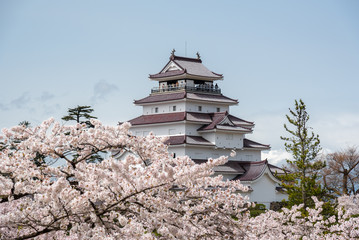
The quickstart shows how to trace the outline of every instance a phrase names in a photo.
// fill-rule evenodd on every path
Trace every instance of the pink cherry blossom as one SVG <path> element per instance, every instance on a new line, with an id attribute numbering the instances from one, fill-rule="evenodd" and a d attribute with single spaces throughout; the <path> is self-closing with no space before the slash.
<path id="1" fill-rule="evenodd" d="M 124 123 L 118 126 L 104 126 L 100 121 L 92 120 L 93 128 L 88 128 L 83 123 L 72 126 L 63 126 L 51 118 L 33 129 L 20 126 L 4 130 L 0 140 L 7 146 L 0 154 L 0 239 L 277 239 L 359 239 L 358 196 L 343 197 L 338 200 L 338 216 L 325 219 L 321 214 L 323 204 L 315 199 L 317 207 L 308 210 L 309 216 L 302 218 L 299 205 L 279 212 L 269 211 L 254 218 L 249 217 L 248 209 L 252 204 L 241 193 L 249 190 L 238 181 L 223 181 L 222 176 L 213 176 L 213 167 L 226 163 L 227 157 L 222 156 L 216 159 L 209 159 L 206 163 L 196 164 L 186 156 L 173 158 L 167 151 L 167 146 L 163 144 L 164 139 L 158 138 L 151 134 L 145 137 L 135 137 L 129 132 L 130 124 Z M 90 161 L 97 152 L 104 158 L 100 161 Z M 118 160 L 117 155 L 122 155 L 124 159 Z"/>

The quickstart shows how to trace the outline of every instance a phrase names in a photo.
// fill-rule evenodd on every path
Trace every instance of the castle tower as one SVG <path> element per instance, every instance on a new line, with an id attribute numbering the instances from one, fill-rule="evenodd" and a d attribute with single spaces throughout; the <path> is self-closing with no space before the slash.
<path id="1" fill-rule="evenodd" d="M 236 157 L 230 157 L 227 164 L 215 168 L 215 172 L 224 176 L 224 180 L 240 179 L 243 184 L 250 186 L 251 191 L 247 193 L 252 201 L 264 203 L 268 208 L 270 202 L 282 200 L 285 196 L 278 190 L 279 182 L 273 175 L 273 170 L 281 170 L 261 159 L 261 151 L 270 149 L 269 145 L 259 143 L 247 138 L 253 131 L 254 123 L 237 117 L 230 114 L 230 107 L 237 105 L 238 101 L 223 95 L 217 81 L 223 80 L 223 75 L 211 71 L 204 66 L 198 53 L 196 58 L 192 58 L 176 56 L 173 50 L 169 60 L 159 73 L 150 75 L 149 79 L 155 82 L 157 86 L 152 89 L 150 96 L 134 101 L 135 105 L 143 107 L 143 115 L 128 121 L 132 124 L 131 131 L 135 136 L 145 136 L 151 131 L 158 136 L 170 136 L 167 142 L 170 152 L 175 156 L 187 155 L 197 163 L 205 162 L 209 158 L 216 158 L 222 155 L 229 156 L 231 150 L 236 150 Z"/>

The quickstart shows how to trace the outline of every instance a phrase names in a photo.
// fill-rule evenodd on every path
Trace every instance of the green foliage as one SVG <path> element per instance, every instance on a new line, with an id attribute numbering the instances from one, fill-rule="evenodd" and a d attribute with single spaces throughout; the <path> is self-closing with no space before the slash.
<path id="1" fill-rule="evenodd" d="M 69 108 L 68 111 L 68 115 L 62 117 L 62 120 L 69 121 L 75 121 L 78 123 L 84 123 L 89 127 L 93 127 L 91 123 L 90 124 L 90 119 L 97 119 L 97 117 L 90 115 L 94 110 L 90 107 L 92 106 L 79 106 L 79 105 L 75 108 Z"/>
<path id="2" fill-rule="evenodd" d="M 253 207 L 249 208 L 250 214 L 251 217 L 255 217 L 265 212 L 266 210 L 266 208 L 264 204 L 257 204 Z"/>
<path id="3" fill-rule="evenodd" d="M 161 237 L 162 235 L 156 231 L 158 230 L 156 229 L 155 228 L 152 232 L 153 235 L 157 237 Z"/>
<path id="4" fill-rule="evenodd" d="M 314 203 L 311 197 L 315 196 L 320 200 L 326 201 L 328 196 L 325 190 L 321 185 L 319 181 L 319 171 L 325 167 L 325 163 L 316 159 L 319 152 L 321 150 L 319 136 L 310 131 L 311 128 L 307 125 L 309 118 L 304 102 L 300 98 L 299 102 L 295 99 L 295 110 L 289 109 L 290 115 L 285 115 L 290 125 L 284 124 L 285 129 L 290 135 L 290 137 L 281 137 L 281 139 L 285 141 L 285 147 L 286 151 L 292 154 L 293 160 L 287 160 L 289 168 L 285 175 L 279 177 L 282 181 L 282 185 L 286 190 L 288 194 L 288 207 L 298 204 L 304 204 L 304 210 L 307 207 L 314 207 Z"/>
<path id="5" fill-rule="evenodd" d="M 19 124 L 19 126 L 25 126 L 23 127 L 27 128 L 31 127 L 31 123 L 29 121 L 25 120 L 23 122 L 22 120 Z"/>

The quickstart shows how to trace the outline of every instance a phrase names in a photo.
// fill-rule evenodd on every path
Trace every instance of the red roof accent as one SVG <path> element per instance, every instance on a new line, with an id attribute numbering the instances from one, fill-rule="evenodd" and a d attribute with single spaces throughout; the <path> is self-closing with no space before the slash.
<path id="1" fill-rule="evenodd" d="M 185 135 L 182 135 L 178 136 L 170 136 L 169 139 L 164 142 L 165 144 L 170 145 L 177 145 L 184 144 L 185 142 L 186 135 L 185 137 Z"/>
<path id="2" fill-rule="evenodd" d="M 229 161 L 222 165 L 214 167 L 214 171 L 217 172 L 221 173 L 234 174 L 243 174 L 245 173 L 245 169 L 241 166 L 241 162 L 237 161 Z M 205 162 L 208 160 L 196 159 L 192 159 L 195 163 L 200 164 Z"/>
<path id="3" fill-rule="evenodd" d="M 244 138 L 243 141 L 244 147 L 247 148 L 257 148 L 264 149 L 262 148 L 269 149 L 270 149 L 270 145 L 267 145 L 263 144 L 250 140 L 246 138 Z"/>
<path id="4" fill-rule="evenodd" d="M 227 114 L 229 114 L 226 112 L 221 112 L 217 113 L 213 113 L 210 115 L 212 119 L 212 122 L 210 124 L 203 126 L 202 127 L 198 129 L 198 131 L 205 130 L 210 130 L 215 128 L 217 124 L 218 124 L 223 120 L 226 115 Z"/>
<path id="5" fill-rule="evenodd" d="M 188 112 L 175 112 L 171 113 L 157 114 L 146 115 L 142 115 L 136 118 L 129 120 L 132 125 L 139 125 L 159 123 L 174 122 L 188 120 L 186 121 L 196 122 L 204 124 L 208 124 L 198 129 L 200 130 L 204 128 L 207 130 L 209 129 L 208 126 L 215 126 L 218 122 L 222 121 L 224 114 L 228 114 L 227 112 L 217 113 L 208 113 Z M 237 127 L 244 128 L 242 129 L 250 130 L 250 128 L 238 125 Z M 256 142 L 250 141 L 254 144 Z M 232 115 L 227 115 L 230 116 Z M 267 145 L 262 145 L 265 146 Z"/>
<path id="6" fill-rule="evenodd" d="M 170 57 L 170 60 L 180 60 L 184 61 L 197 62 L 202 63 L 202 60 L 197 58 L 192 58 L 179 56 L 173 55 Z"/>
<path id="7" fill-rule="evenodd" d="M 194 93 L 183 91 L 181 92 L 166 94 L 161 94 L 149 95 L 149 96 L 139 100 L 135 100 L 134 103 L 137 104 L 142 104 L 160 102 L 161 102 L 184 99 L 191 99 L 193 100 L 217 102 L 224 103 L 237 104 L 238 102 L 237 100 L 229 98 L 223 95 L 208 94 Z"/>
<path id="8" fill-rule="evenodd" d="M 237 104 L 238 102 L 239 101 L 225 96 L 223 95 L 218 95 L 195 93 L 188 92 L 187 95 L 187 99 L 199 100 L 204 101 L 210 101 L 217 102 L 230 103 Z"/>
<path id="9" fill-rule="evenodd" d="M 241 166 L 245 169 L 246 172 L 242 175 L 237 176 L 234 180 L 249 181 L 253 181 L 257 179 L 262 175 L 266 168 L 268 164 L 268 161 L 266 160 L 262 160 L 264 161 L 252 162 L 254 161 L 241 162 Z"/>
<path id="10" fill-rule="evenodd" d="M 212 121 L 210 114 L 206 113 L 191 112 L 187 112 L 186 120 L 190 121 L 203 123 L 206 124 L 211 123 Z"/>
<path id="11" fill-rule="evenodd" d="M 170 136 L 168 140 L 165 143 L 165 144 L 172 145 L 189 144 L 194 145 L 203 145 L 214 146 L 214 144 L 212 143 L 200 136 L 181 135 L 176 135 L 178 136 Z"/>
<path id="12" fill-rule="evenodd" d="M 151 74 L 148 76 L 152 79 L 169 77 L 170 76 L 180 76 L 185 73 L 196 76 L 205 77 L 209 79 L 210 80 L 215 80 L 222 79 L 224 75 L 215 73 L 209 70 L 202 64 L 202 60 L 197 58 L 193 58 L 183 57 L 172 55 L 169 61 L 165 66 L 159 73 L 155 74 Z M 173 62 L 177 64 L 182 70 L 178 70 L 163 72 L 163 71 L 170 62 Z"/>
<path id="13" fill-rule="evenodd" d="M 228 117 L 234 124 L 239 125 L 251 125 L 252 127 L 254 126 L 254 122 L 250 122 L 234 116 L 232 115 L 228 115 Z"/>
<path id="14" fill-rule="evenodd" d="M 233 180 L 249 181 L 253 181 L 257 179 L 263 174 L 267 167 L 271 170 L 270 167 L 273 167 L 273 165 L 270 165 L 267 160 L 259 161 L 235 161 L 231 160 L 233 161 L 229 161 L 223 165 L 217 166 L 214 168 L 215 172 L 221 173 L 234 174 L 238 174 Z M 205 162 L 208 160 L 200 159 L 193 159 L 194 163 L 200 164 Z"/>
<path id="15" fill-rule="evenodd" d="M 129 121 L 132 125 L 136 125 L 151 124 L 157 123 L 172 122 L 181 121 L 185 120 L 186 112 L 177 112 L 175 113 L 156 114 L 150 115 L 142 115 Z"/>
<path id="16" fill-rule="evenodd" d="M 135 100 L 134 103 L 137 104 L 149 103 L 160 102 L 176 100 L 183 99 L 186 97 L 186 92 L 178 92 L 180 93 L 163 94 L 151 95 L 142 99 L 138 100 Z"/>
<path id="17" fill-rule="evenodd" d="M 171 71 L 168 71 L 164 73 L 160 73 L 151 75 L 150 73 L 149 77 L 152 78 L 162 78 L 172 76 L 181 75 L 187 72 L 185 71 L 187 70 L 175 70 Z"/>
<path id="18" fill-rule="evenodd" d="M 202 127 L 197 130 L 199 131 L 203 131 L 216 129 L 234 131 L 240 131 L 249 132 L 253 129 L 251 129 L 254 125 L 247 121 L 240 119 L 242 121 L 238 121 L 239 118 L 237 118 L 231 115 L 226 111 L 227 112 L 211 113 L 210 116 L 212 120 L 210 124 L 202 126 Z M 224 123 L 220 123 L 226 119 L 227 117 L 231 124 Z M 236 122 L 240 124 L 235 124 L 235 123 L 231 121 L 231 118 L 237 120 Z"/>

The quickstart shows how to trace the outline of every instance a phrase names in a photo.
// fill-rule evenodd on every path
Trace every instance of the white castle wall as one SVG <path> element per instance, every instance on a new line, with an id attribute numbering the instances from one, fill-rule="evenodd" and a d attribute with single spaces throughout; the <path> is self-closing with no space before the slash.
<path id="1" fill-rule="evenodd" d="M 236 150 L 236 156 L 234 157 L 230 157 L 230 154 L 232 149 L 223 149 L 211 147 L 203 147 L 187 146 L 185 150 L 185 155 L 189 156 L 191 158 L 196 159 L 200 159 L 217 158 L 221 156 L 228 156 L 229 161 L 230 160 L 237 161 L 261 161 L 261 151 L 259 150 Z M 176 148 L 170 146 L 169 149 L 170 152 L 176 152 L 176 156 L 177 155 Z"/>
<path id="2" fill-rule="evenodd" d="M 143 106 L 143 115 L 158 114 L 168 113 L 177 112 L 184 112 L 186 108 L 185 107 L 185 102 L 173 102 L 171 103 L 157 103 Z M 156 106 L 158 108 L 158 112 L 156 114 L 155 110 Z M 175 106 L 176 110 L 174 112 L 173 110 L 173 106 Z"/>
<path id="3" fill-rule="evenodd" d="M 287 198 L 285 194 L 278 192 L 275 190 L 276 182 L 273 181 L 268 175 L 268 173 L 265 173 L 262 177 L 255 181 L 250 184 L 251 188 L 255 190 L 249 195 L 250 197 L 250 201 L 255 202 L 259 202 L 265 205 L 268 210 L 270 207 L 270 203 L 273 202 L 280 201 Z"/>
<path id="4" fill-rule="evenodd" d="M 187 102 L 186 105 L 186 111 L 191 112 L 200 112 L 207 113 L 220 112 L 229 111 L 229 106 L 225 105 L 217 104 L 211 104 L 199 103 Z M 199 106 L 201 106 L 202 111 L 199 111 Z M 217 108 L 219 108 L 219 111 L 217 111 Z"/>
<path id="5" fill-rule="evenodd" d="M 198 132 L 196 131 L 203 125 L 201 124 L 191 123 L 187 122 L 185 128 L 186 128 L 185 133 L 186 131 L 186 135 L 198 136 Z"/>
<path id="6" fill-rule="evenodd" d="M 131 132 L 136 136 L 145 136 L 152 132 L 157 136 L 172 135 L 184 135 L 185 133 L 185 125 L 182 123 L 166 123 L 164 124 L 153 124 L 145 126 L 132 126 L 131 128 Z"/>
<path id="7" fill-rule="evenodd" d="M 222 112 L 229 111 L 229 106 L 226 105 L 214 104 L 196 103 L 190 102 L 174 102 L 170 103 L 156 103 L 148 105 L 143 106 L 143 115 L 156 114 L 170 113 L 172 112 L 185 112 L 183 111 L 192 112 L 200 112 L 204 113 L 219 112 L 217 111 Z M 158 108 L 158 112 L 156 113 L 155 110 L 156 106 Z M 174 111 L 173 110 L 173 106 L 175 106 L 176 110 Z M 199 106 L 201 106 L 201 111 L 199 111 Z"/>

